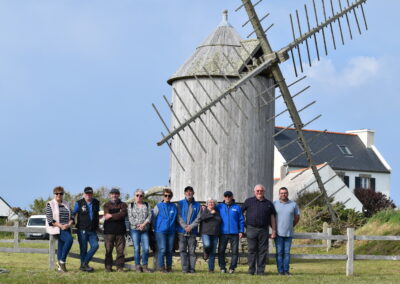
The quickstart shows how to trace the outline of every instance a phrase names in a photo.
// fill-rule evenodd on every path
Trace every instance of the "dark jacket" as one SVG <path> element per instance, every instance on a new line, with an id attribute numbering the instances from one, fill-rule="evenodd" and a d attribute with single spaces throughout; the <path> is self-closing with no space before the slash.
<path id="1" fill-rule="evenodd" d="M 77 204 L 78 206 L 76 214 L 77 218 L 77 223 L 76 227 L 80 230 L 91 231 L 95 231 L 98 229 L 99 223 L 99 213 L 100 205 L 98 200 L 96 199 L 92 199 L 91 205 L 92 211 L 92 219 L 90 219 L 89 211 L 89 207 L 86 202 L 83 198 L 79 200 L 78 199 Z"/>
<path id="2" fill-rule="evenodd" d="M 124 234 L 126 233 L 125 218 L 127 215 L 127 204 L 121 201 L 122 200 L 117 200 L 115 203 L 111 201 L 108 201 L 104 206 L 104 215 L 108 213 L 112 214 L 112 218 L 109 219 L 104 222 L 104 234 L 112 234 L 119 235 Z"/>
<path id="3" fill-rule="evenodd" d="M 206 209 L 201 211 L 200 222 L 200 233 L 206 235 L 210 235 L 214 236 L 219 235 L 220 231 L 220 226 L 222 221 L 219 213 L 216 209 L 214 214 L 213 214 L 206 208 Z"/>

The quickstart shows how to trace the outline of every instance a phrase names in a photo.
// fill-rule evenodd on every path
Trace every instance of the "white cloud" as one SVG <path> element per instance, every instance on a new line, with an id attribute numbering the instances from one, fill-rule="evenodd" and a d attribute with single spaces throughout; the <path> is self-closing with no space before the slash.
<path id="1" fill-rule="evenodd" d="M 351 58 L 343 69 L 338 70 L 330 59 L 322 59 L 318 62 L 314 62 L 313 67 L 308 70 L 308 76 L 319 83 L 323 83 L 328 87 L 354 87 L 362 85 L 368 82 L 378 74 L 383 64 L 376 57 L 357 57 Z"/>

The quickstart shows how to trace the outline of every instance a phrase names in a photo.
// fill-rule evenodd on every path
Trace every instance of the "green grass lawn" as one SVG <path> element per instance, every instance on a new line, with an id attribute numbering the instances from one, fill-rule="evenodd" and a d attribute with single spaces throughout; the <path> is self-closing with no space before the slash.
<path id="1" fill-rule="evenodd" d="M 354 267 L 355 275 L 351 277 L 345 277 L 345 261 L 339 261 L 331 260 L 327 261 L 313 260 L 293 260 L 291 267 L 292 276 L 277 276 L 275 263 L 272 259 L 267 268 L 267 276 L 255 276 L 247 275 L 247 265 L 240 265 L 234 274 L 209 273 L 203 260 L 198 261 L 196 274 L 181 274 L 180 269 L 180 263 L 176 261 L 173 268 L 174 272 L 170 274 L 153 273 L 147 274 L 133 272 L 119 273 L 105 273 L 103 265 L 97 264 L 91 264 L 97 271 L 89 274 L 78 271 L 79 261 L 71 258 L 67 259 L 67 266 L 70 272 L 63 274 L 48 270 L 48 255 L 42 254 L 22 254 L 0 253 L 0 267 L 10 271 L 5 274 L 0 274 L 0 283 L 108 283 L 182 283 L 186 282 L 195 283 L 281 283 L 338 283 L 342 282 L 349 283 L 400 283 L 400 272 L 399 263 L 395 261 L 356 261 Z M 104 258 L 104 249 L 101 243 L 101 247 L 95 257 Z M 127 247 L 128 256 L 132 256 L 133 248 Z M 78 253 L 78 245 L 74 244 L 72 251 Z M 45 244 L 36 244 L 35 247 L 46 247 Z M 32 244 L 23 244 L 26 246 L 33 247 Z M 324 252 L 321 248 L 320 253 Z"/>

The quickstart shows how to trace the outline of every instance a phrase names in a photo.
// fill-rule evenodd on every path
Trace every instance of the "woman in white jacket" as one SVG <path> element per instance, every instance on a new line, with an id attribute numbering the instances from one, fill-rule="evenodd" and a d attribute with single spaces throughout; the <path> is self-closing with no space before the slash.
<path id="1" fill-rule="evenodd" d="M 58 272 L 67 272 L 66 265 L 66 258 L 71 248 L 73 241 L 70 228 L 73 222 L 71 211 L 67 202 L 63 200 L 64 188 L 60 186 L 53 188 L 54 198 L 47 203 L 46 208 L 46 215 L 47 219 L 46 226 L 46 231 L 51 235 L 58 236 L 58 249 L 57 253 L 58 259 Z"/>

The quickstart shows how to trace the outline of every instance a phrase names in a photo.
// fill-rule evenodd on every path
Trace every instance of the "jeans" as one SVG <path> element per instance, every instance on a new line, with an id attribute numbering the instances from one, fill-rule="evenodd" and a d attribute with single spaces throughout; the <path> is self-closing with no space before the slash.
<path id="1" fill-rule="evenodd" d="M 160 232 L 156 232 L 155 235 L 156 235 L 156 239 L 158 251 L 158 266 L 161 270 L 161 268 L 165 268 L 164 261 L 164 256 L 167 268 L 172 266 L 172 256 L 174 245 L 175 236 L 175 232 L 167 233 Z"/>
<path id="2" fill-rule="evenodd" d="M 216 235 L 202 235 L 203 248 L 205 253 L 209 255 L 208 266 L 209 271 L 214 271 L 215 262 L 215 258 L 216 250 L 218 242 L 218 236 Z"/>
<path id="3" fill-rule="evenodd" d="M 106 252 L 105 255 L 105 267 L 107 268 L 111 268 L 113 263 L 113 255 L 112 255 L 114 247 L 115 245 L 117 254 L 115 263 L 117 268 L 123 268 L 125 263 L 125 257 L 124 253 L 125 245 L 125 235 L 121 234 L 122 235 L 108 234 L 104 234 L 104 240 Z"/>
<path id="4" fill-rule="evenodd" d="M 226 269 L 225 251 L 227 247 L 228 242 L 230 242 L 231 246 L 232 255 L 230 267 L 231 268 L 228 269 L 233 270 L 237 267 L 238 257 L 238 252 L 239 238 L 238 234 L 221 234 L 219 240 L 219 246 L 218 251 L 219 255 L 218 257 L 220 269 Z"/>
<path id="5" fill-rule="evenodd" d="M 292 241 L 292 237 L 286 237 L 276 236 L 275 240 L 276 252 L 276 256 L 277 268 L 279 273 L 284 273 L 289 272 L 290 254 L 291 245 Z"/>
<path id="6" fill-rule="evenodd" d="M 97 233 L 94 231 L 78 230 L 77 234 L 78 236 L 78 240 L 80 247 L 80 254 L 81 264 L 85 263 L 88 264 L 98 249 L 99 247 Z M 88 252 L 88 241 L 90 245 L 90 249 Z"/>
<path id="7" fill-rule="evenodd" d="M 196 235 L 190 235 L 186 236 L 183 232 L 178 234 L 179 242 L 179 249 L 182 268 L 183 273 L 184 272 L 190 272 L 195 270 L 196 256 L 195 251 L 197 243 L 196 239 Z"/>
<path id="8" fill-rule="evenodd" d="M 135 264 L 137 265 L 141 265 L 141 246 L 142 248 L 142 265 L 147 265 L 148 263 L 149 247 L 149 235 L 148 231 L 132 230 L 131 228 L 130 233 L 134 248 L 134 256 Z"/>
<path id="9" fill-rule="evenodd" d="M 60 230 L 60 234 L 58 236 L 58 243 L 57 256 L 59 261 L 61 261 L 66 262 L 66 258 L 72 246 L 73 242 L 73 239 L 70 230 Z"/>
<path id="10" fill-rule="evenodd" d="M 247 228 L 248 254 L 249 273 L 263 273 L 265 269 L 267 255 L 268 253 L 268 242 L 269 232 L 267 228 L 259 228 L 248 225 Z"/>

